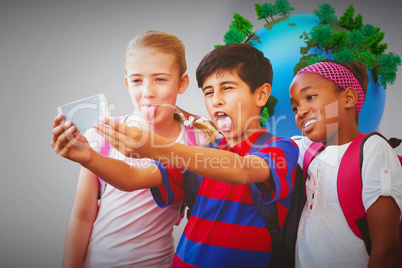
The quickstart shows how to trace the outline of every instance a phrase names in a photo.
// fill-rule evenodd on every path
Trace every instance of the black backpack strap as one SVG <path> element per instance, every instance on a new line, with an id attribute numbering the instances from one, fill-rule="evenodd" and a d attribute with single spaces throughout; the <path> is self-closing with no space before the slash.
<path id="1" fill-rule="evenodd" d="M 281 227 L 279 222 L 277 208 L 277 203 L 273 202 L 268 204 L 262 202 L 262 198 L 260 196 L 260 192 L 256 184 L 250 184 L 250 190 L 254 204 L 261 215 L 264 219 L 267 229 L 270 234 L 271 239 L 272 243 L 272 250 L 273 256 L 271 262 L 271 267 L 294 267 L 294 244 L 290 245 L 285 238 L 283 230 L 281 232 Z M 254 143 L 252 147 L 249 152 L 250 154 L 262 148 L 271 141 L 277 137 L 269 132 L 263 132 L 260 136 Z M 304 198 L 303 190 L 301 190 L 301 198 Z M 294 242 L 297 234 L 297 229 L 294 235 Z M 302 172 L 300 168 L 299 167 L 299 171 Z"/>
<path id="2" fill-rule="evenodd" d="M 361 218 L 355 221 L 358 228 L 361 233 L 363 242 L 364 242 L 368 255 L 372 254 L 371 253 L 372 244 L 371 241 L 367 219 L 364 217 Z"/>
<path id="3" fill-rule="evenodd" d="M 269 204 L 264 204 L 261 199 L 259 190 L 255 184 L 250 184 L 250 189 L 253 201 L 259 212 L 264 219 L 267 229 L 269 232 L 271 237 L 273 257 L 272 260 L 284 259 L 289 258 L 293 254 L 285 240 L 282 234 L 281 229 L 279 222 L 277 210 L 277 205 L 275 201 Z"/>
<path id="4" fill-rule="evenodd" d="M 260 192 L 256 185 L 257 184 L 250 184 L 250 189 L 253 201 L 259 212 L 266 222 L 267 228 L 270 233 L 273 241 L 274 239 L 272 236 L 279 238 L 278 235 L 283 239 L 281 235 L 280 227 L 278 217 L 276 204 L 275 202 L 268 204 L 264 204 L 261 200 L 260 196 Z M 266 144 L 276 136 L 268 132 L 263 132 L 259 137 L 254 143 L 250 149 L 249 154 L 253 153 L 264 147 L 265 143 Z"/>
<path id="5" fill-rule="evenodd" d="M 285 222 L 283 229 L 283 235 L 285 240 L 289 242 L 292 250 L 292 258 L 296 257 L 295 256 L 295 248 L 299 223 L 304 206 L 306 201 L 305 188 L 305 181 L 303 175 L 303 171 L 301 167 L 297 165 L 296 173 L 295 175 L 294 190 L 287 216 Z"/>
<path id="6" fill-rule="evenodd" d="M 273 256 L 271 260 L 271 267 L 294 267 L 295 261 L 295 247 L 299 222 L 300 217 L 305 203 L 303 172 L 299 165 L 297 167 L 294 192 L 291 201 L 289 210 L 282 232 L 278 217 L 276 202 L 268 204 L 264 204 L 260 196 L 260 192 L 255 184 L 250 184 L 250 189 L 253 201 L 261 215 L 263 216 L 267 229 L 271 236 Z"/>
<path id="7" fill-rule="evenodd" d="M 393 137 L 394 138 L 390 138 L 389 141 L 393 148 L 395 148 L 399 146 L 401 144 L 402 140 L 402 139 L 400 139 Z"/>

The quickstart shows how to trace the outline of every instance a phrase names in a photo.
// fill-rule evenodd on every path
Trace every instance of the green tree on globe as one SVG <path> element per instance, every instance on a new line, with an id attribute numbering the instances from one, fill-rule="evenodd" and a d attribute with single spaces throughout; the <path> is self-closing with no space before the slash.
<path id="1" fill-rule="evenodd" d="M 382 42 L 385 34 L 379 27 L 363 23 L 363 17 L 360 13 L 355 17 L 355 8 L 350 4 L 339 19 L 335 15 L 335 11 L 329 3 L 320 4 L 312 14 L 289 14 L 295 9 L 285 0 L 277 0 L 273 3 L 255 4 L 255 9 L 258 20 L 263 20 L 267 23 L 251 34 L 254 26 L 245 18 L 236 13 L 227 33 L 224 38 L 225 44 L 234 43 L 243 43 L 251 45 L 262 51 L 272 64 L 274 73 L 272 87 L 272 93 L 263 113 L 267 120 L 261 120 L 261 125 L 267 127 L 268 131 L 281 136 L 291 136 L 301 134 L 294 121 L 294 115 L 291 109 L 288 89 L 295 73 L 302 68 L 321 60 L 330 59 L 342 62 L 359 61 L 363 62 L 367 67 L 370 79 L 364 104 L 359 116 L 359 129 L 363 133 L 377 130 L 384 110 L 386 89 L 396 81 L 396 73 L 401 64 L 401 58 L 393 52 L 386 53 L 388 45 Z M 215 45 L 216 48 L 222 45 Z M 269 22 L 267 18 L 272 18 Z"/>

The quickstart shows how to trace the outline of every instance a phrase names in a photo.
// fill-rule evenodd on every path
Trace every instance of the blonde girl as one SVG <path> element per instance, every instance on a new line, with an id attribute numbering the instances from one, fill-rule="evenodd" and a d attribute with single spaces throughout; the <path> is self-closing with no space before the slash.
<path id="1" fill-rule="evenodd" d="M 134 267 L 170 267 L 174 254 L 174 242 L 172 231 L 180 216 L 180 204 L 166 209 L 159 208 L 154 201 L 149 189 L 127 192 L 121 191 L 107 184 L 98 203 L 97 197 L 100 187 L 97 175 L 81 166 L 75 199 L 66 233 L 63 261 L 63 267 Z M 124 59 L 126 85 L 135 109 L 134 114 L 118 117 L 127 124 L 139 124 L 162 136 L 183 144 L 203 144 L 215 139 L 216 131 L 207 120 L 187 113 L 176 107 L 176 95 L 184 93 L 190 81 L 186 71 L 185 46 L 175 35 L 160 31 L 149 31 L 139 35 L 130 41 L 126 49 Z M 64 139 L 68 146 L 75 146 L 74 141 L 88 142 L 91 147 L 86 148 L 88 156 L 101 150 L 103 139 L 93 128 L 83 136 L 77 131 L 73 133 L 74 139 Z M 62 124 L 63 118 L 60 116 L 55 119 L 52 145 L 58 154 L 65 156 L 66 150 L 56 142 L 56 137 L 71 126 L 70 121 Z M 147 164 L 148 159 L 136 159 L 125 157 L 111 146 L 109 154 L 111 158 L 122 160 L 131 165 Z M 110 164 L 110 170 L 115 167 Z"/>

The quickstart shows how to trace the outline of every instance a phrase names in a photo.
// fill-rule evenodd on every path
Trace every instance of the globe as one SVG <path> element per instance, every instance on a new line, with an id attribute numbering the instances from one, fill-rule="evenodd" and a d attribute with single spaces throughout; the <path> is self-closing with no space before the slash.
<path id="1" fill-rule="evenodd" d="M 294 14 L 275 24 L 269 29 L 263 26 L 256 31 L 248 43 L 263 52 L 266 57 L 270 60 L 273 68 L 273 79 L 271 95 L 275 96 L 279 100 L 275 106 L 273 115 L 267 120 L 265 126 L 269 132 L 273 133 L 279 136 L 290 137 L 294 135 L 302 135 L 296 125 L 293 111 L 290 104 L 289 87 L 294 75 L 294 69 L 302 56 L 300 47 L 307 47 L 302 33 L 309 33 L 311 29 L 319 24 L 320 20 L 313 14 Z M 383 114 L 385 102 L 385 89 L 378 83 L 374 83 L 371 71 L 368 70 L 369 78 L 370 79 L 364 104 L 360 112 L 359 119 L 359 130 L 363 133 L 371 132 L 377 130 Z M 310 49 L 307 55 L 312 54 L 321 53 L 316 49 Z"/>

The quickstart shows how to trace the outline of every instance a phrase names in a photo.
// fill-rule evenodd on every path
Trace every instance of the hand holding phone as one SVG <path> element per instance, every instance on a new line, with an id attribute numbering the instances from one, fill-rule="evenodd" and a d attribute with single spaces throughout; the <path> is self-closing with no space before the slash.
<path id="1" fill-rule="evenodd" d="M 104 94 L 98 94 L 93 96 L 85 98 L 69 103 L 62 105 L 57 108 L 58 113 L 63 115 L 65 119 L 72 122 L 82 134 L 88 129 L 92 127 L 93 123 L 98 122 L 99 117 L 110 117 L 110 112 L 108 106 L 107 100 Z"/>

